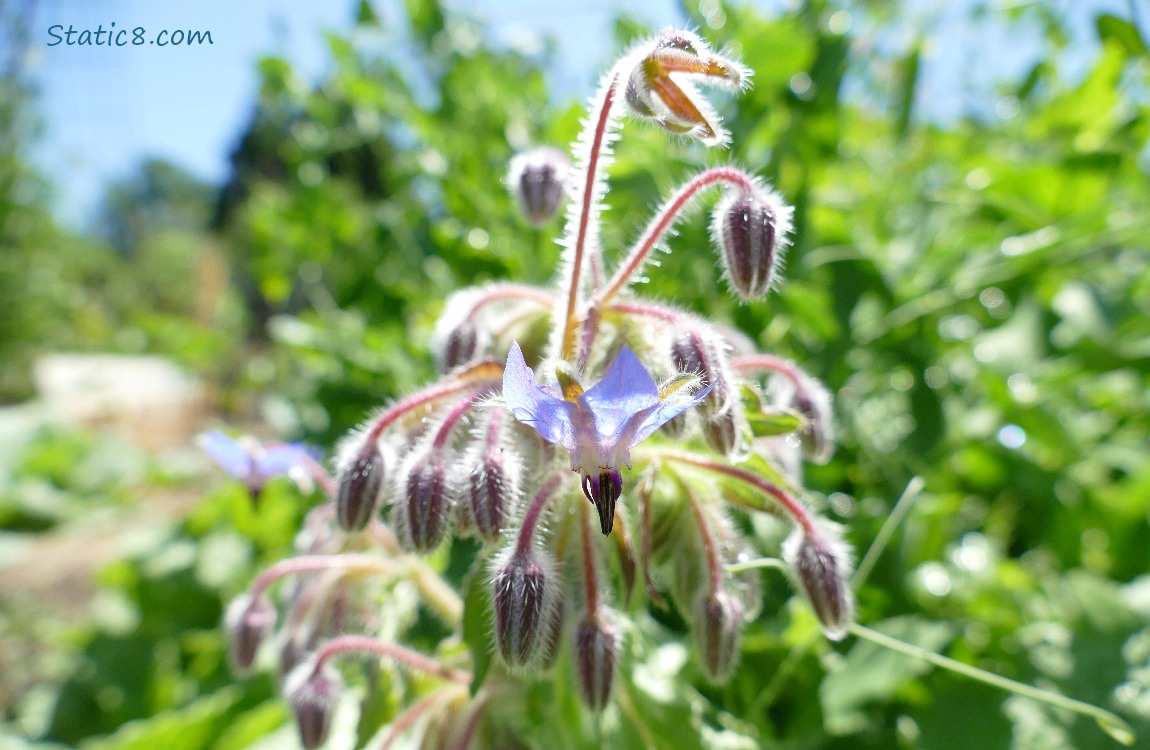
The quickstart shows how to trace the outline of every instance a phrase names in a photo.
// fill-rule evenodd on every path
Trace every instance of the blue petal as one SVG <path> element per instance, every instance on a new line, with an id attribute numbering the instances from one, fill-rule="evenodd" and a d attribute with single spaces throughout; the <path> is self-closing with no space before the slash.
<path id="1" fill-rule="evenodd" d="M 630 446 L 636 445 L 651 435 L 654 431 L 667 422 L 698 403 L 709 394 L 715 384 L 711 383 L 689 400 L 670 402 L 662 402 L 659 407 L 649 414 L 635 432 L 631 439 Z"/>
<path id="2" fill-rule="evenodd" d="M 217 430 L 213 430 L 199 435 L 196 441 L 198 446 L 223 469 L 230 474 L 241 479 L 249 477 L 252 473 L 253 467 L 250 454 L 241 443 L 222 432 Z"/>
<path id="3" fill-rule="evenodd" d="M 264 478 L 282 474 L 287 474 L 296 467 L 305 467 L 315 459 L 314 452 L 309 448 L 300 444 L 278 444 L 267 447 L 264 452 L 257 460 L 257 470 Z"/>
<path id="4" fill-rule="evenodd" d="M 599 383 L 584 393 L 579 399 L 585 410 L 594 415 L 596 432 L 601 440 L 605 439 L 616 442 L 632 417 L 659 405 L 659 391 L 650 375 L 630 348 L 624 345 L 619 354 Z"/>
<path id="5" fill-rule="evenodd" d="M 534 373 L 525 363 L 521 350 L 517 342 L 513 342 L 509 352 L 503 378 L 503 396 L 511 412 L 519 421 L 532 427 L 546 440 L 560 445 L 569 451 L 575 450 L 574 424 L 575 404 L 552 396 L 541 389 L 534 379 Z"/>

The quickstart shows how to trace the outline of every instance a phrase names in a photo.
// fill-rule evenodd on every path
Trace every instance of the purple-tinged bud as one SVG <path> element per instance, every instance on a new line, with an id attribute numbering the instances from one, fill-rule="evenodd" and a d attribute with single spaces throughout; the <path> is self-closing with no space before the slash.
<path id="1" fill-rule="evenodd" d="M 488 542 L 497 541 L 514 508 L 518 494 L 518 472 L 513 461 L 509 461 L 504 451 L 496 447 L 482 456 L 467 478 L 467 497 L 470 507 L 470 515 L 480 536 Z"/>
<path id="2" fill-rule="evenodd" d="M 523 666 L 531 663 L 539 656 L 555 617 L 556 608 L 559 592 L 550 558 L 537 551 L 523 552 L 514 550 L 508 555 L 501 555 L 496 564 L 491 581 L 496 647 L 505 662 L 511 666 Z"/>
<path id="3" fill-rule="evenodd" d="M 597 509 L 601 525 L 601 530 L 604 535 L 609 535 L 613 528 L 616 502 L 621 495 L 622 487 L 622 476 L 618 468 L 592 475 L 583 474 L 582 487 L 585 495 Z"/>
<path id="4" fill-rule="evenodd" d="M 473 319 L 466 319 L 461 321 L 447 333 L 440 359 L 441 370 L 447 372 L 472 360 L 475 356 L 479 348 L 479 334 Z"/>
<path id="5" fill-rule="evenodd" d="M 695 605 L 693 627 L 697 649 L 701 664 L 709 679 L 715 682 L 723 682 L 730 676 L 738 657 L 744 610 L 741 600 L 731 592 L 723 590 L 699 596 Z"/>
<path id="6" fill-rule="evenodd" d="M 577 680 L 581 697 L 586 705 L 594 712 L 601 712 L 609 701 L 617 658 L 618 644 L 617 630 L 601 615 L 583 619 L 577 626 L 575 637 L 575 656 Z"/>
<path id="7" fill-rule="evenodd" d="M 829 391 L 820 383 L 812 377 L 804 376 L 800 378 L 800 386 L 795 390 L 791 405 L 793 409 L 806 418 L 807 422 L 799 431 L 804 455 L 814 463 L 823 464 L 830 460 L 834 450 L 834 431 L 831 398 Z"/>
<path id="8" fill-rule="evenodd" d="M 536 666 L 539 670 L 544 671 L 550 670 L 554 666 L 558 659 L 564 629 L 566 609 L 563 598 L 557 598 L 548 628 L 544 635 Z"/>
<path id="9" fill-rule="evenodd" d="M 338 478 L 338 489 L 335 504 L 336 517 L 340 527 L 347 531 L 360 531 L 367 525 L 377 508 L 384 484 L 386 470 L 384 458 L 375 440 L 367 440 L 354 458 L 340 470 Z"/>
<path id="10" fill-rule="evenodd" d="M 570 160 L 562 151 L 548 147 L 539 147 L 518 155 L 511 160 L 508 177 L 508 185 L 516 197 L 524 215 L 534 226 L 540 226 L 548 222 L 555 214 L 564 197 L 568 175 L 571 167 Z"/>
<path id="11" fill-rule="evenodd" d="M 420 460 L 408 462 L 406 474 L 401 478 L 400 494 L 392 510 L 393 521 L 400 544 L 406 549 L 424 553 L 434 550 L 445 538 L 450 530 L 452 503 L 447 471 L 438 455 L 423 454 Z"/>
<path id="12" fill-rule="evenodd" d="M 700 381 L 700 387 L 715 385 L 703 401 L 703 411 L 710 413 L 722 410 L 731 397 L 731 379 L 725 353 L 725 343 L 709 331 L 692 331 L 681 332 L 673 341 L 671 347 L 671 359 L 677 369 L 683 372 L 698 374 Z"/>
<path id="13" fill-rule="evenodd" d="M 732 406 L 721 411 L 704 416 L 703 425 L 703 434 L 709 446 L 718 453 L 729 456 L 735 453 L 740 443 L 740 431 L 736 411 Z"/>
<path id="14" fill-rule="evenodd" d="M 224 619 L 229 636 L 229 654 L 233 670 L 242 674 L 251 669 L 260 646 L 268 637 L 275 625 L 277 614 L 275 608 L 267 598 L 262 595 L 254 598 L 246 593 L 234 599 L 228 608 Z"/>
<path id="15" fill-rule="evenodd" d="M 718 124 L 718 119 L 707 102 L 699 95 L 694 82 L 736 90 L 744 84 L 749 72 L 735 61 L 713 54 L 702 39 L 689 32 L 677 30 L 666 30 L 647 42 L 640 45 L 630 54 L 624 100 L 633 114 L 653 121 L 670 132 L 690 134 L 709 145 L 718 145 L 725 141 L 727 135 Z"/>
<path id="16" fill-rule="evenodd" d="M 776 280 L 787 241 L 786 236 L 791 227 L 791 211 L 774 192 L 757 190 L 753 192 L 734 191 L 718 204 L 713 215 L 712 235 L 721 252 L 724 274 L 732 290 L 746 302 L 765 296 Z"/>
<path id="17" fill-rule="evenodd" d="M 278 668 L 281 679 L 286 679 L 294 670 L 300 664 L 308 657 L 309 647 L 307 640 L 302 633 L 298 631 L 294 633 L 285 633 L 279 651 L 279 661 Z"/>
<path id="18" fill-rule="evenodd" d="M 316 671 L 314 662 L 308 661 L 296 668 L 286 679 L 284 691 L 293 712 L 302 746 L 307 750 L 314 750 L 324 744 L 330 732 L 332 722 L 342 688 L 342 681 L 334 671 L 326 668 Z"/>
<path id="19" fill-rule="evenodd" d="M 831 640 L 840 641 L 847 635 L 854 616 L 854 599 L 849 583 L 850 557 L 848 549 L 829 524 L 819 524 L 808 534 L 800 528 L 794 531 L 784 545 L 784 558 L 791 568 L 822 626 L 825 635 Z"/>

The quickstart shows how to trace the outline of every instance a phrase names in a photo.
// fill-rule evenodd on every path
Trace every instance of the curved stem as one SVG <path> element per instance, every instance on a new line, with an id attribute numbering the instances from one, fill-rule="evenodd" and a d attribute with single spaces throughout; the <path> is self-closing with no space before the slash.
<path id="1" fill-rule="evenodd" d="M 472 677 L 468 673 L 446 667 L 439 662 L 425 655 L 397 644 L 383 641 L 365 635 L 343 635 L 325 643 L 316 654 L 314 670 L 317 674 L 329 660 L 340 654 L 348 652 L 366 652 L 389 658 L 410 668 L 457 683 L 465 685 L 470 684 Z"/>
<path id="2" fill-rule="evenodd" d="M 455 691 L 463 692 L 458 687 L 453 687 L 438 690 L 423 698 L 406 709 L 394 719 L 388 732 L 378 750 L 388 750 L 399 737 L 413 726 L 419 718 L 439 704 L 451 698 Z"/>
<path id="3" fill-rule="evenodd" d="M 639 240 L 610 280 L 594 295 L 591 307 L 601 307 L 628 284 L 668 230 L 694 197 L 703 190 L 716 184 L 727 183 L 747 192 L 754 189 L 753 179 L 741 170 L 731 167 L 718 167 L 707 170 L 696 176 L 678 190 L 658 211 Z"/>
<path id="4" fill-rule="evenodd" d="M 480 390 L 470 394 L 453 406 L 444 419 L 433 440 L 432 451 L 438 451 L 443 449 L 460 421 L 484 395 Z"/>
<path id="5" fill-rule="evenodd" d="M 549 307 L 554 303 L 553 295 L 545 290 L 526 285 L 510 283 L 494 283 L 481 288 L 478 292 L 478 297 L 471 306 L 468 317 L 473 317 L 485 306 L 496 302 L 515 299 L 535 302 L 542 306 Z"/>
<path id="6" fill-rule="evenodd" d="M 808 535 L 816 531 L 813 518 L 802 504 L 779 487 L 748 471 L 716 461 L 710 458 L 682 451 L 658 449 L 648 449 L 643 452 L 656 455 L 662 458 L 694 466 L 731 477 L 751 486 L 774 499 Z M 761 510 L 766 508 L 755 508 Z"/>
<path id="7" fill-rule="evenodd" d="M 400 569 L 393 562 L 365 554 L 341 554 L 337 555 L 314 555 L 288 558 L 275 563 L 260 574 L 253 583 L 249 592 L 254 599 L 260 597 L 268 587 L 281 578 L 302 573 L 338 570 L 350 571 L 354 570 L 365 571 L 374 571 L 382 573 L 395 573 Z"/>
<path id="8" fill-rule="evenodd" d="M 388 427 L 407 414 L 418 409 L 431 406 L 436 402 L 468 390 L 499 383 L 502 376 L 502 366 L 492 361 L 483 361 L 469 367 L 460 372 L 451 380 L 419 391 L 401 400 L 385 411 L 376 419 L 367 433 L 366 441 L 376 441 Z"/>
<path id="9" fill-rule="evenodd" d="M 700 501 L 696 494 L 684 480 L 676 475 L 677 480 L 687 499 L 699 530 L 700 540 L 702 544 L 706 558 L 709 578 L 710 594 L 716 594 L 722 587 L 722 579 L 723 567 L 716 542 L 712 533 L 709 521 L 706 517 Z"/>
<path id="10" fill-rule="evenodd" d="M 1001 676 L 914 645 L 909 644 L 854 622 L 849 628 L 852 634 L 880 646 L 926 662 L 933 665 L 1023 697 L 1093 718 L 1104 732 L 1122 744 L 1133 745 L 1134 733 L 1130 726 L 1118 716 L 1099 707 Z"/>
<path id="11" fill-rule="evenodd" d="M 899 525 L 924 487 L 926 481 L 917 476 L 910 480 L 896 504 L 871 544 L 864 557 L 856 569 L 851 582 L 853 587 L 856 591 L 861 587 Z"/>
<path id="12" fill-rule="evenodd" d="M 599 597 L 597 572 L 594 557 L 594 546 L 589 507 L 584 505 L 581 515 L 582 558 L 587 612 L 586 617 L 592 621 L 599 615 Z"/>
<path id="13" fill-rule="evenodd" d="M 794 363 L 781 357 L 767 354 L 752 354 L 732 357 L 730 361 L 732 368 L 743 373 L 761 372 L 763 371 L 779 373 L 791 381 L 797 389 L 801 389 L 803 373 Z"/>
<path id="14" fill-rule="evenodd" d="M 549 500 L 564 479 L 565 472 L 555 472 L 543 485 L 536 494 L 524 516 L 523 520 L 520 526 L 515 555 L 526 555 L 529 551 L 534 538 L 534 533 Z"/>
<path id="15" fill-rule="evenodd" d="M 609 74 L 603 93 L 603 98 L 596 118 L 588 123 L 593 128 L 589 139 L 582 191 L 579 196 L 576 234 L 571 247 L 572 259 L 565 313 L 562 320 L 563 329 L 559 357 L 566 360 L 572 353 L 575 343 L 575 317 L 581 283 L 583 257 L 587 250 L 589 234 L 593 231 L 597 231 L 597 227 L 592 226 L 597 198 L 595 194 L 599 171 L 610 128 L 611 114 L 621 74 L 617 68 Z"/>

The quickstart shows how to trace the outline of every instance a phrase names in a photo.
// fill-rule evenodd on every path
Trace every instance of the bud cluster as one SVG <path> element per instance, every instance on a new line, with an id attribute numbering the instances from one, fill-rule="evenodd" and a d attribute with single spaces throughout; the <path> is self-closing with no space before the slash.
<path id="1" fill-rule="evenodd" d="M 661 206 L 643 234 L 610 275 L 599 248 L 599 219 L 610 149 L 624 113 L 715 146 L 728 137 L 699 87 L 741 90 L 750 73 L 689 32 L 668 30 L 635 47 L 607 75 L 571 161 L 552 148 L 517 156 L 506 180 L 527 220 L 540 227 L 570 198 L 557 289 L 500 282 L 459 291 L 446 301 L 433 338 L 441 379 L 377 412 L 345 440 L 338 453 L 330 501 L 312 511 L 297 542 L 298 556 L 271 567 L 228 611 L 233 661 L 238 670 L 251 668 L 261 643 L 278 636 L 283 687 L 307 749 L 324 743 L 343 683 L 326 659 L 338 650 L 366 651 L 432 676 L 412 688 L 421 695 L 396 720 L 396 732 L 425 713 L 454 716 L 424 737 L 463 748 L 480 725 L 497 726 L 497 736 L 513 736 L 515 722 L 500 723 L 506 707 L 486 694 L 482 681 L 496 681 L 490 694 L 511 695 L 545 679 L 570 680 L 589 712 L 612 711 L 615 682 L 629 677 L 619 665 L 632 638 L 651 637 L 641 610 L 671 602 L 692 631 L 696 662 L 707 679 L 722 683 L 737 669 L 743 624 L 759 614 L 761 593 L 755 573 L 729 573 L 728 566 L 769 552 L 731 514 L 769 510 L 795 524 L 783 557 L 830 639 L 845 636 L 853 615 L 848 556 L 835 528 L 817 519 L 780 480 L 798 473 L 752 469 L 774 460 L 764 441 L 789 434 L 813 461 L 826 461 L 833 447 L 830 394 L 821 384 L 786 361 L 754 352 L 753 342 L 704 317 L 636 297 L 628 287 L 690 204 L 712 186 L 726 191 L 713 212 L 712 233 L 729 287 L 744 301 L 759 299 L 777 284 L 792 211 L 756 178 L 734 167 L 714 167 L 692 178 Z M 434 612 L 450 634 L 434 655 L 417 654 L 389 641 L 411 629 L 422 606 Z M 446 558 L 472 566 L 460 591 L 441 570 Z M 281 577 L 291 580 L 280 592 L 280 617 L 265 589 Z M 777 374 L 765 391 L 756 377 L 764 372 Z"/>

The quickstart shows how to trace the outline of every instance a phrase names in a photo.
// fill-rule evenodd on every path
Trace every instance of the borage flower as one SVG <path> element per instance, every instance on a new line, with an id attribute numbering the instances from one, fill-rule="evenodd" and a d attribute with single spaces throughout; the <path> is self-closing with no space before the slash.
<path id="1" fill-rule="evenodd" d="M 625 345 L 600 381 L 585 392 L 573 381 L 562 391 L 552 386 L 542 387 L 535 382 L 533 370 L 526 365 L 519 344 L 513 343 L 509 352 L 503 379 L 503 397 L 511 413 L 521 422 L 534 428 L 545 440 L 559 445 L 569 452 L 572 470 L 581 473 L 583 491 L 599 512 L 602 534 L 608 535 L 613 527 L 615 503 L 622 492 L 621 464 L 631 468 L 629 451 L 665 423 L 699 402 L 710 391 L 711 385 L 692 396 L 690 387 L 697 379 L 687 376 L 674 378 L 660 389 L 631 349 Z"/>
<path id="2" fill-rule="evenodd" d="M 299 444 L 277 443 L 264 445 L 251 436 L 244 436 L 237 440 L 218 430 L 211 430 L 196 437 L 196 444 L 223 469 L 244 483 L 255 500 L 269 480 L 280 475 L 288 476 L 304 491 L 310 491 L 313 479 L 324 471 L 316 462 L 321 454 L 316 448 Z"/>

